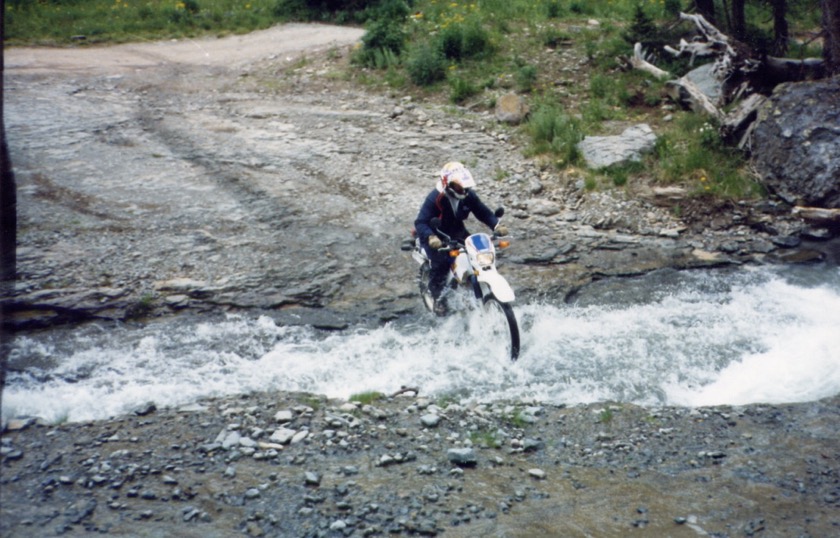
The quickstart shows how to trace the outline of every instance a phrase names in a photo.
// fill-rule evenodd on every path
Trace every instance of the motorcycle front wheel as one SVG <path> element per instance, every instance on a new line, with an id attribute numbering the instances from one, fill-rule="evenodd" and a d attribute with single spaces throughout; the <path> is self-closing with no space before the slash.
<path id="1" fill-rule="evenodd" d="M 506 323 L 510 339 L 510 346 L 509 348 L 511 360 L 516 361 L 520 351 L 520 336 L 518 324 L 512 306 L 508 303 L 501 302 L 494 296 L 490 295 L 484 299 L 484 308 L 487 313 L 503 318 Z"/>

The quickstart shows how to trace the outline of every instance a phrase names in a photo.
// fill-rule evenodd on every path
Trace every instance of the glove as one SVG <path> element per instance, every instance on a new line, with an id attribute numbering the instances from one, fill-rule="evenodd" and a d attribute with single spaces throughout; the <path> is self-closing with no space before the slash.
<path id="1" fill-rule="evenodd" d="M 507 227 L 500 223 L 501 224 L 497 224 L 497 225 L 494 229 L 495 234 L 499 236 L 505 236 L 509 234 Z"/>
<path id="2" fill-rule="evenodd" d="M 440 249 L 442 246 L 442 241 L 435 235 L 430 235 L 428 239 L 428 243 L 431 249 Z"/>

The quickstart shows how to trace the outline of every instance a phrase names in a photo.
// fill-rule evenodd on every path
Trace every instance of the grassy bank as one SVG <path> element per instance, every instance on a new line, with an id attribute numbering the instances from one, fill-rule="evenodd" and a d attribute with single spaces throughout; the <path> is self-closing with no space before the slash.
<path id="1" fill-rule="evenodd" d="M 587 135 L 611 134 L 622 125 L 645 122 L 652 124 L 660 138 L 655 151 L 641 164 L 584 173 L 588 188 L 622 188 L 640 181 L 683 185 L 696 194 L 730 198 L 761 196 L 762 190 L 746 168 L 744 155 L 722 143 L 711 120 L 676 107 L 669 101 L 663 83 L 637 71 L 627 69 L 620 58 L 630 55 L 633 42 L 640 41 L 653 52 L 665 44 L 675 44 L 692 28 L 677 21 L 678 13 L 691 3 L 684 0 L 485 0 L 469 2 L 445 0 L 118 0 L 7 0 L 5 6 L 6 45 L 38 44 L 79 45 L 242 33 L 289 21 L 310 20 L 366 25 L 363 45 L 354 53 L 352 78 L 371 87 L 451 103 L 455 114 L 463 107 L 492 110 L 499 95 L 512 91 L 525 96 L 532 110 L 528 121 L 510 132 L 522 142 L 526 152 L 558 170 L 582 165 L 575 144 Z M 762 3 L 750 3 L 748 12 L 754 44 L 759 47 L 770 31 Z M 660 56 L 656 63 L 676 76 L 684 75 L 692 66 Z M 799 26 L 809 28 L 817 24 L 811 13 L 795 11 L 801 2 L 790 1 Z"/>

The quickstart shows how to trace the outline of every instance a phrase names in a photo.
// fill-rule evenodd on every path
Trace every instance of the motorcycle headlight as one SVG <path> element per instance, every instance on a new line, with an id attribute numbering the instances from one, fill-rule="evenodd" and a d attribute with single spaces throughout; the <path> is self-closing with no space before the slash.
<path id="1" fill-rule="evenodd" d="M 494 262 L 494 254 L 490 252 L 484 252 L 476 254 L 476 260 L 481 267 L 486 267 L 492 265 Z"/>

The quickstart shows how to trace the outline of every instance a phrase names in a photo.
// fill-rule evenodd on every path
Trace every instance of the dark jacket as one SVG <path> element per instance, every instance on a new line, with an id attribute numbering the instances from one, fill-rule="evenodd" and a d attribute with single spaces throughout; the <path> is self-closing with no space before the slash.
<path id="1" fill-rule="evenodd" d="M 434 233 L 431 227 L 431 220 L 436 217 L 441 219 L 440 230 L 455 240 L 464 241 L 469 234 L 464 224 L 464 220 L 468 218 L 469 214 L 473 213 L 477 219 L 492 229 L 498 224 L 498 220 L 493 211 L 484 204 L 473 190 L 468 191 L 466 197 L 458 203 L 457 211 L 453 211 L 452 205 L 446 195 L 434 189 L 430 192 L 424 201 L 414 224 L 417 235 L 421 238 L 421 244 L 427 247 L 428 237 Z"/>

